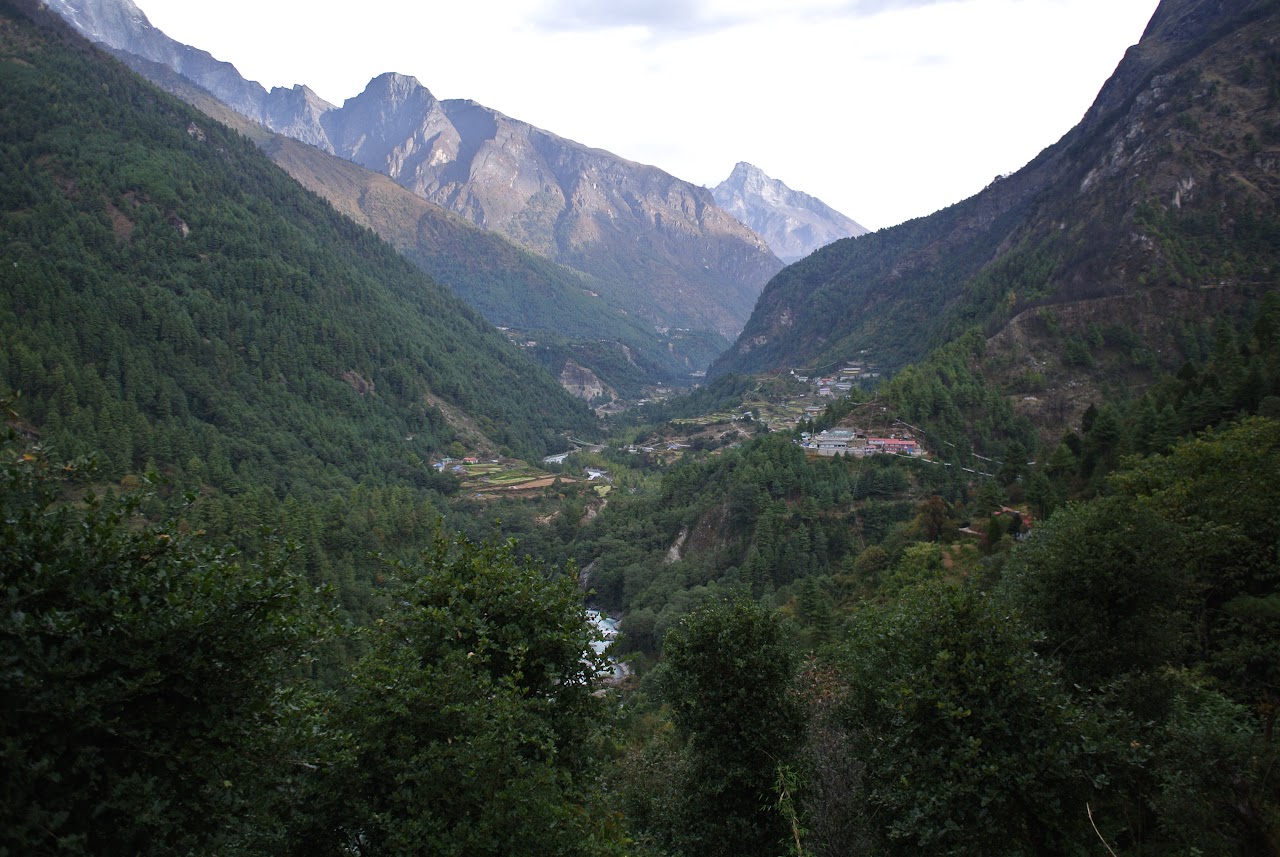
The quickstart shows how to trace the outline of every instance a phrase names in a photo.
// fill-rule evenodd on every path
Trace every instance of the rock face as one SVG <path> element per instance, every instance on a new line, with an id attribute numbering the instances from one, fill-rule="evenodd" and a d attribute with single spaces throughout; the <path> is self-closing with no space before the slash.
<path id="1" fill-rule="evenodd" d="M 363 93 L 319 118 L 334 152 L 390 177 L 413 192 L 546 257 L 592 275 L 614 290 L 612 297 L 656 326 L 713 330 L 729 339 L 742 327 L 763 284 L 781 265 L 764 241 L 717 206 L 709 192 L 654 168 L 570 141 L 467 100 L 438 100 L 413 77 L 388 73 L 375 78 Z"/>
<path id="2" fill-rule="evenodd" d="M 712 192 L 717 204 L 759 234 L 782 261 L 789 264 L 808 255 L 817 249 L 842 238 L 859 236 L 868 233 L 868 229 L 809 194 L 793 190 L 781 181 L 771 178 L 752 164 L 739 161 L 729 177 L 714 188 Z"/>
<path id="3" fill-rule="evenodd" d="M 615 398 L 616 394 L 606 385 L 589 369 L 567 359 L 558 377 L 559 382 L 564 389 L 576 397 L 589 401 L 604 397 Z"/>
<path id="4" fill-rule="evenodd" d="M 656 169 L 565 139 L 467 100 L 438 100 L 414 78 L 389 72 L 373 79 L 364 92 L 336 108 L 304 87 L 265 89 L 207 53 L 173 41 L 152 26 L 131 0 L 47 0 L 48 5 L 90 38 L 173 69 L 242 114 L 276 131 L 385 174 L 415 193 L 552 260 L 595 277 L 612 291 L 609 297 L 629 313 L 657 327 L 712 331 L 728 340 L 740 331 L 766 281 L 783 266 L 759 236 L 717 206 L 711 192 Z"/>

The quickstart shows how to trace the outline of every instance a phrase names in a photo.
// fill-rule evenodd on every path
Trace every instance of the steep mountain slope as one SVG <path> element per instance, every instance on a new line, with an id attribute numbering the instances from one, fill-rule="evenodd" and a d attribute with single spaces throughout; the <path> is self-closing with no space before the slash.
<path id="1" fill-rule="evenodd" d="M 760 238 L 716 206 L 709 192 L 660 171 L 559 137 L 466 100 L 439 100 L 413 78 L 389 72 L 374 79 L 364 91 L 337 109 L 302 87 L 265 92 L 259 85 L 227 78 L 225 68 L 204 54 L 166 38 L 127 0 L 54 0 L 50 5 L 92 38 L 175 69 L 249 117 L 271 128 L 387 175 L 415 193 L 548 258 L 596 278 L 611 301 L 656 327 L 700 329 L 731 339 L 742 327 L 764 282 L 782 266 Z"/>
<path id="2" fill-rule="evenodd" d="M 69 31 L 42 9 L 49 35 L 17 23 L 6 5 L 0 36 L 0 278 L 0 388 L 22 392 L 20 415 L 64 454 L 102 449 L 110 474 L 137 472 L 151 463 L 174 472 L 193 470 L 213 486 L 300 491 L 357 480 L 431 482 L 423 459 L 457 439 L 468 446 L 536 455 L 562 443 L 562 434 L 592 431 L 593 419 L 556 382 L 453 294 L 430 280 L 383 242 L 298 186 L 251 143 L 146 83 Z"/>
<path id="3" fill-rule="evenodd" d="M 299 139 L 322 145 L 325 140 L 311 131 L 313 124 L 301 119 L 306 116 L 315 117 L 332 106 L 302 85 L 290 89 L 276 87 L 269 92 L 257 82 L 245 80 L 232 64 L 217 60 L 205 51 L 176 42 L 151 25 L 143 12 L 130 0 L 46 0 L 46 4 L 87 38 L 147 59 L 169 68 L 212 93 L 235 111 L 264 125 L 272 126 L 269 117 L 281 117 L 277 124 L 292 128 Z"/>
<path id="4" fill-rule="evenodd" d="M 1156 11 L 1140 44 L 1129 51 L 1080 124 L 1023 169 L 942 212 L 861 238 L 839 242 L 790 267 L 770 282 L 735 348 L 718 361 L 712 372 L 753 371 L 790 366 L 823 366 L 861 353 L 888 369 L 921 358 L 930 347 L 975 324 L 993 335 L 1012 320 L 1024 327 L 1052 303 L 1058 320 L 1055 355 L 1063 355 L 1067 338 L 1097 323 L 1122 325 L 1141 341 L 1150 307 L 1166 313 L 1171 328 L 1208 310 L 1227 312 L 1274 284 L 1280 241 L 1276 205 L 1280 164 L 1278 28 L 1275 1 L 1222 4 L 1208 0 L 1167 0 Z M 1151 342 L 1154 357 L 1164 363 L 1178 359 L 1176 348 L 1156 354 L 1172 337 Z"/>
<path id="5" fill-rule="evenodd" d="M 538 342 L 528 353 L 558 376 L 572 362 L 571 373 L 588 372 L 605 396 L 639 397 L 652 384 L 680 384 L 694 369 L 707 366 L 726 346 L 720 337 L 697 338 L 676 332 L 663 335 L 602 297 L 598 281 L 525 250 L 404 189 L 385 176 L 274 132 L 234 111 L 205 90 L 168 67 L 118 49 L 111 52 L 144 77 L 258 143 L 269 156 L 303 186 L 325 198 L 344 215 L 376 232 L 435 280 L 448 286 L 497 326 L 516 329 L 525 341 Z"/>
<path id="6" fill-rule="evenodd" d="M 756 166 L 740 161 L 727 179 L 711 190 L 717 204 L 746 224 L 764 239 L 779 258 L 786 263 L 797 261 L 819 248 L 842 238 L 865 235 L 869 230 L 809 194 L 793 190 L 781 181 L 771 178 Z"/>

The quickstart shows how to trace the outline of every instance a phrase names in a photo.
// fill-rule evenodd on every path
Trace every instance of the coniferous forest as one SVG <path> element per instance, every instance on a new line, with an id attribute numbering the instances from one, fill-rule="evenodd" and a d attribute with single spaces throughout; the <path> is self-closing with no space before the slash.
<path id="1" fill-rule="evenodd" d="M 1108 386 L 1071 421 L 1036 420 L 1000 382 L 1015 361 L 979 329 L 964 330 L 876 387 L 857 389 L 799 427 L 807 432 L 874 419 L 911 424 L 931 452 L 927 458 L 817 456 L 741 412 L 769 396 L 770 382 L 737 375 L 603 424 L 467 305 L 278 170 L 247 140 L 148 85 L 70 32 L 33 0 L 0 0 L 0 796 L 0 854 L 457 855 L 1263 855 L 1280 853 L 1280 776 L 1274 732 L 1280 689 L 1280 296 L 1256 274 L 1247 299 L 1219 318 L 1181 318 L 1174 366 L 1140 359 L 1143 342 L 1122 324 L 1063 332 L 1063 358 L 1080 370 L 1140 362 L 1148 383 Z M 464 451 L 537 464 L 576 438 L 603 441 L 570 457 L 544 488 L 522 497 L 475 494 L 432 461 Z M 585 606 L 621 619 L 621 635 L 603 655 Z M 666 444 L 698 420 L 720 429 L 668 456 Z M 577 476 L 585 466 L 609 475 L 608 486 Z"/>

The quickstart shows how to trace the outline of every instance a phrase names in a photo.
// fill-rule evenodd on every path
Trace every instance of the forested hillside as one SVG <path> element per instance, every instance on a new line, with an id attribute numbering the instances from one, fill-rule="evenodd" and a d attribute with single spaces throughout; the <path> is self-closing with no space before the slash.
<path id="1" fill-rule="evenodd" d="M 0 584 L 7 600 L 0 622 L 0 787 L 4 795 L 0 850 L 7 854 L 338 853 L 616 853 L 620 835 L 597 803 L 597 702 L 587 628 L 571 577 L 519 558 L 503 542 L 470 543 L 442 528 L 455 479 L 434 473 L 426 459 L 448 447 L 532 457 L 595 429 L 591 414 L 460 300 L 422 275 L 380 240 L 299 187 L 247 141 L 149 85 L 77 37 L 35 2 L 0 1 L 0 465 Z M 422 746 L 389 737 L 388 728 L 403 730 Z M 410 784 L 398 772 L 435 772 Z M 381 771 L 360 757 L 374 748 Z"/>
<path id="2" fill-rule="evenodd" d="M 716 334 L 697 337 L 677 332 L 664 337 L 600 295 L 601 285 L 586 275 L 561 266 L 525 250 L 402 188 L 388 177 L 269 130 L 233 110 L 167 66 L 116 49 L 115 55 L 144 77 L 218 121 L 254 140 L 273 160 L 303 186 L 318 194 L 352 220 L 373 230 L 438 283 L 448 286 L 494 325 L 510 328 L 524 342 L 538 342 L 528 353 L 557 376 L 569 359 L 593 371 L 611 390 L 624 397 L 639 398 L 647 386 L 657 383 L 684 383 L 693 368 L 708 365 L 728 343 Z"/>
<path id="3" fill-rule="evenodd" d="M 1103 841 L 1117 853 L 1271 854 L 1280 832 L 1280 791 L 1270 775 L 1280 675 L 1280 597 L 1274 493 L 1280 438 L 1279 292 L 1270 293 L 1248 326 L 1206 325 L 1203 352 L 1144 396 L 1120 405 L 1097 401 L 1086 410 L 1082 429 L 1040 448 L 1031 423 L 1010 418 L 973 369 L 984 359 L 982 337 L 967 336 L 881 388 L 874 399 L 837 401 L 814 427 L 909 421 L 931 451 L 928 458 L 809 456 L 786 435 L 761 437 L 715 454 L 701 453 L 666 471 L 651 494 L 617 498 L 576 532 L 575 550 L 602 605 L 623 612 L 623 647 L 642 674 L 626 725 L 635 743 L 618 770 L 621 800 L 641 840 L 669 854 L 774 854 L 786 844 L 812 854 L 1086 854 Z"/>
<path id="4" fill-rule="evenodd" d="M 429 462 L 452 448 L 498 456 L 537 458 L 595 430 L 595 418 L 540 367 L 446 289 L 431 281 L 372 233 L 344 218 L 273 165 L 252 143 L 143 82 L 43 13 L 46 29 L 33 29 L 10 5 L 4 14 L 0 164 L 0 396 L 12 406 L 14 425 L 60 458 L 95 457 L 98 483 L 127 488 L 156 480 L 165 496 L 196 492 L 187 524 L 257 556 L 267 527 L 298 546 L 297 560 L 313 585 L 333 585 L 344 618 L 365 622 L 378 608 L 381 557 L 411 557 L 430 536 L 458 480 L 432 469 Z"/>
<path id="5" fill-rule="evenodd" d="M 36 40 L 10 23 L 4 48 L 2 265 L 3 385 L 22 394 L 22 418 L 67 454 L 101 449 L 110 476 L 158 465 L 171 472 L 199 470 L 212 485 L 261 484 L 304 490 L 411 471 L 455 439 L 523 455 L 541 454 L 561 444 L 559 433 L 591 431 L 592 421 L 549 377 L 453 295 L 424 277 L 386 245 L 295 184 L 247 141 L 136 79 L 129 71 L 84 46 L 54 38 Z"/>
<path id="6" fill-rule="evenodd" d="M 941 211 L 868 236 L 838 242 L 784 270 L 768 285 L 740 339 L 711 370 L 717 372 L 829 366 L 844 360 L 871 361 L 888 370 L 910 363 L 971 328 L 1017 340 L 1010 359 L 1050 379 L 1035 395 L 1069 409 L 1078 377 L 1072 375 L 1073 339 L 1085 338 L 1090 325 L 1122 327 L 1147 349 L 1142 380 L 1151 381 L 1153 370 L 1175 370 L 1187 355 L 1169 330 L 1209 314 L 1246 317 L 1249 304 L 1273 283 L 1280 260 L 1280 193 L 1275 166 L 1280 150 L 1279 68 L 1274 47 L 1280 25 L 1272 2 L 1225 4 L 1180 0 L 1162 3 L 1139 44 L 1128 52 L 1080 124 L 1021 170 L 997 179 L 981 193 Z M 1053 310 L 1059 328 L 1027 348 L 1025 327 L 1046 310 Z"/>

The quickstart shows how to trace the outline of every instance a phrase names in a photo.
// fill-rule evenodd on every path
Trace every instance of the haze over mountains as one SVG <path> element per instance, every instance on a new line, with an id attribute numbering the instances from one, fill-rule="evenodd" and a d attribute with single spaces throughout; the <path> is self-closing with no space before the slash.
<path id="1" fill-rule="evenodd" d="M 763 240 L 717 206 L 709 191 L 649 167 L 562 138 L 466 100 L 438 100 L 414 78 L 389 72 L 374 78 L 364 92 L 339 107 L 326 103 L 305 87 L 265 89 L 203 51 L 176 43 L 154 28 L 130 0 L 54 0 L 49 5 L 90 38 L 166 66 L 204 88 L 237 111 L 271 129 L 383 173 L 415 193 L 552 260 L 589 275 L 601 285 L 600 293 L 628 312 L 659 328 L 690 328 L 732 339 L 749 315 L 761 287 L 782 266 Z"/>
<path id="2" fill-rule="evenodd" d="M 789 264 L 802 258 L 819 248 L 842 238 L 865 235 L 869 230 L 807 193 L 793 190 L 781 181 L 771 178 L 759 168 L 746 162 L 738 162 L 730 176 L 712 190 L 717 203 L 764 238 L 782 261 Z"/>

